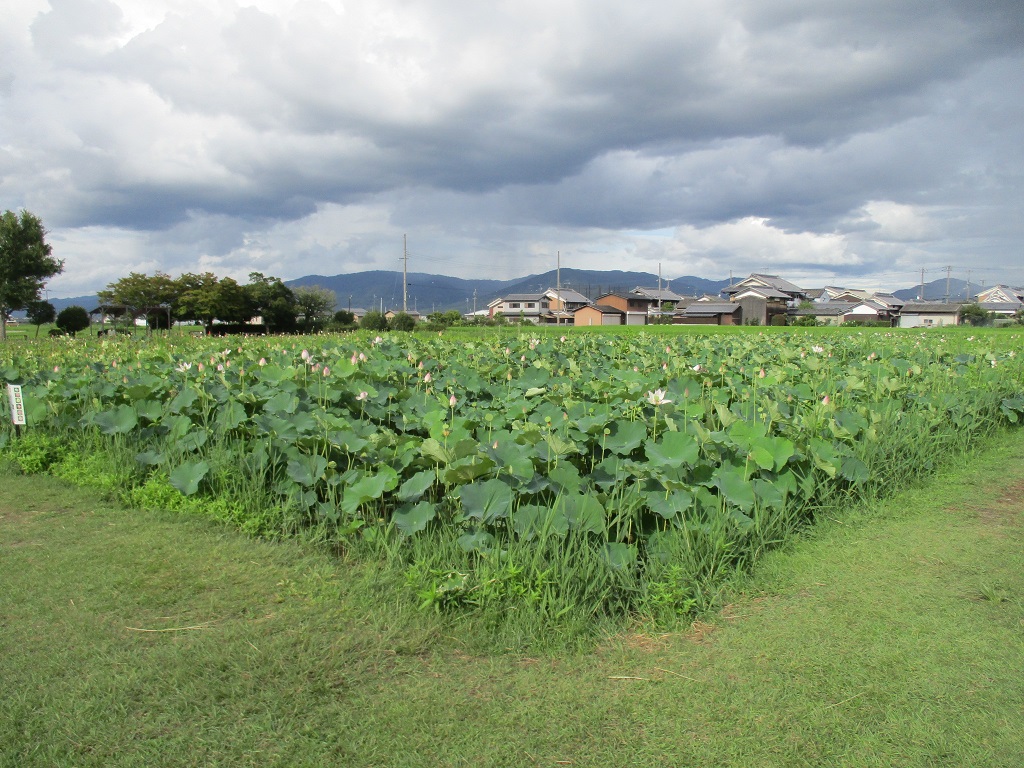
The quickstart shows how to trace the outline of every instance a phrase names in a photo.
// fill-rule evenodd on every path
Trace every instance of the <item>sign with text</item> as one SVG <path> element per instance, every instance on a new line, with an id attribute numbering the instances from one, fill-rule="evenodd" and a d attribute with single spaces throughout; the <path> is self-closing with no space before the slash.
<path id="1" fill-rule="evenodd" d="M 12 421 L 13 425 L 26 425 L 24 405 L 21 385 L 15 385 L 9 384 L 7 388 L 10 405 Z"/>

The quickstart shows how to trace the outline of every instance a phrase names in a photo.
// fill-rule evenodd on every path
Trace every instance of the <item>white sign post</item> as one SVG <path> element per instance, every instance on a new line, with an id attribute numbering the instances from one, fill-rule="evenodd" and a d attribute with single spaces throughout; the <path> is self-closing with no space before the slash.
<path id="1" fill-rule="evenodd" d="M 15 426 L 16 433 L 20 435 L 20 426 L 26 424 L 24 405 L 21 385 L 7 384 L 8 396 L 10 405 L 12 422 Z"/>

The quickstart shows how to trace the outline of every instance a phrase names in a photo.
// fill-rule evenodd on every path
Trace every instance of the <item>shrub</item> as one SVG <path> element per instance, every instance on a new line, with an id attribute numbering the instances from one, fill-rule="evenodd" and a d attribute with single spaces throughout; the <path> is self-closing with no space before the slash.
<path id="1" fill-rule="evenodd" d="M 67 334 L 74 335 L 79 331 L 88 328 L 90 324 L 88 312 L 82 306 L 72 305 L 62 310 L 56 317 L 56 327 Z"/>
<path id="2" fill-rule="evenodd" d="M 414 318 L 405 312 L 398 312 L 392 319 L 389 324 L 390 329 L 398 331 L 411 331 L 416 327 L 416 322 Z"/>
<path id="3" fill-rule="evenodd" d="M 388 329 L 388 322 L 385 316 L 381 312 L 374 310 L 366 312 L 359 326 L 366 330 L 383 331 Z"/>

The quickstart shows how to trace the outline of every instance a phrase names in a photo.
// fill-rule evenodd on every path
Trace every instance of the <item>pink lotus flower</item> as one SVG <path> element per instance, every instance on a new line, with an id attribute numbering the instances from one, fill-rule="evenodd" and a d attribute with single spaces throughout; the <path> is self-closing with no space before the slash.
<path id="1" fill-rule="evenodd" d="M 426 373 L 424 377 L 424 381 L 425 383 L 429 383 L 432 381 L 432 377 L 430 373 L 428 373 L 430 372 Z"/>
<path id="2" fill-rule="evenodd" d="M 310 353 L 305 349 L 304 348 L 301 354 L 301 359 L 306 362 L 309 362 L 311 358 Z"/>
<path id="3" fill-rule="evenodd" d="M 822 401 L 821 401 L 823 405 L 829 405 L 830 401 L 830 397 L 826 394 L 822 399 Z"/>
<path id="4" fill-rule="evenodd" d="M 457 399 L 455 395 L 453 395 L 455 394 L 451 395 L 449 399 L 449 403 L 450 407 L 454 408 L 457 404 Z"/>
<path id="5" fill-rule="evenodd" d="M 368 397 L 368 392 L 364 391 L 361 391 L 357 397 L 357 401 L 365 401 Z"/>
<path id="6" fill-rule="evenodd" d="M 261 357 L 259 361 L 258 360 L 258 365 L 261 367 L 266 366 L 267 362 L 265 358 Z"/>

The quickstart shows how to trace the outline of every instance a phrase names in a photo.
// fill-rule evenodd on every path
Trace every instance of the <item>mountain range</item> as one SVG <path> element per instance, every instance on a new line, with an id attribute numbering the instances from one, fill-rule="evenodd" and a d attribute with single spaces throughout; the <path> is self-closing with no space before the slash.
<path id="1" fill-rule="evenodd" d="M 434 311 L 457 310 L 461 312 L 485 309 L 490 301 L 508 294 L 523 293 L 538 293 L 558 285 L 559 273 L 551 271 L 508 280 L 468 279 L 422 273 L 408 273 L 406 280 L 406 305 L 409 310 L 427 314 Z M 403 273 L 389 271 L 367 271 L 333 276 L 309 275 L 284 282 L 290 287 L 318 285 L 335 292 L 338 309 L 356 308 L 401 309 L 403 305 Z M 610 291 L 629 291 L 636 287 L 658 287 L 658 275 L 642 272 L 582 270 L 566 268 L 560 272 L 561 288 L 576 290 L 592 299 Z M 961 280 L 943 278 L 924 284 L 924 299 L 932 301 L 968 299 L 986 287 Z M 691 275 L 661 281 L 662 286 L 684 296 L 709 294 L 716 295 L 731 283 L 728 279 L 712 280 Z M 77 305 L 92 311 L 98 304 L 97 296 L 87 296 L 49 299 L 58 312 L 68 306 Z M 893 295 L 905 301 L 919 299 L 921 285 L 893 291 Z"/>

